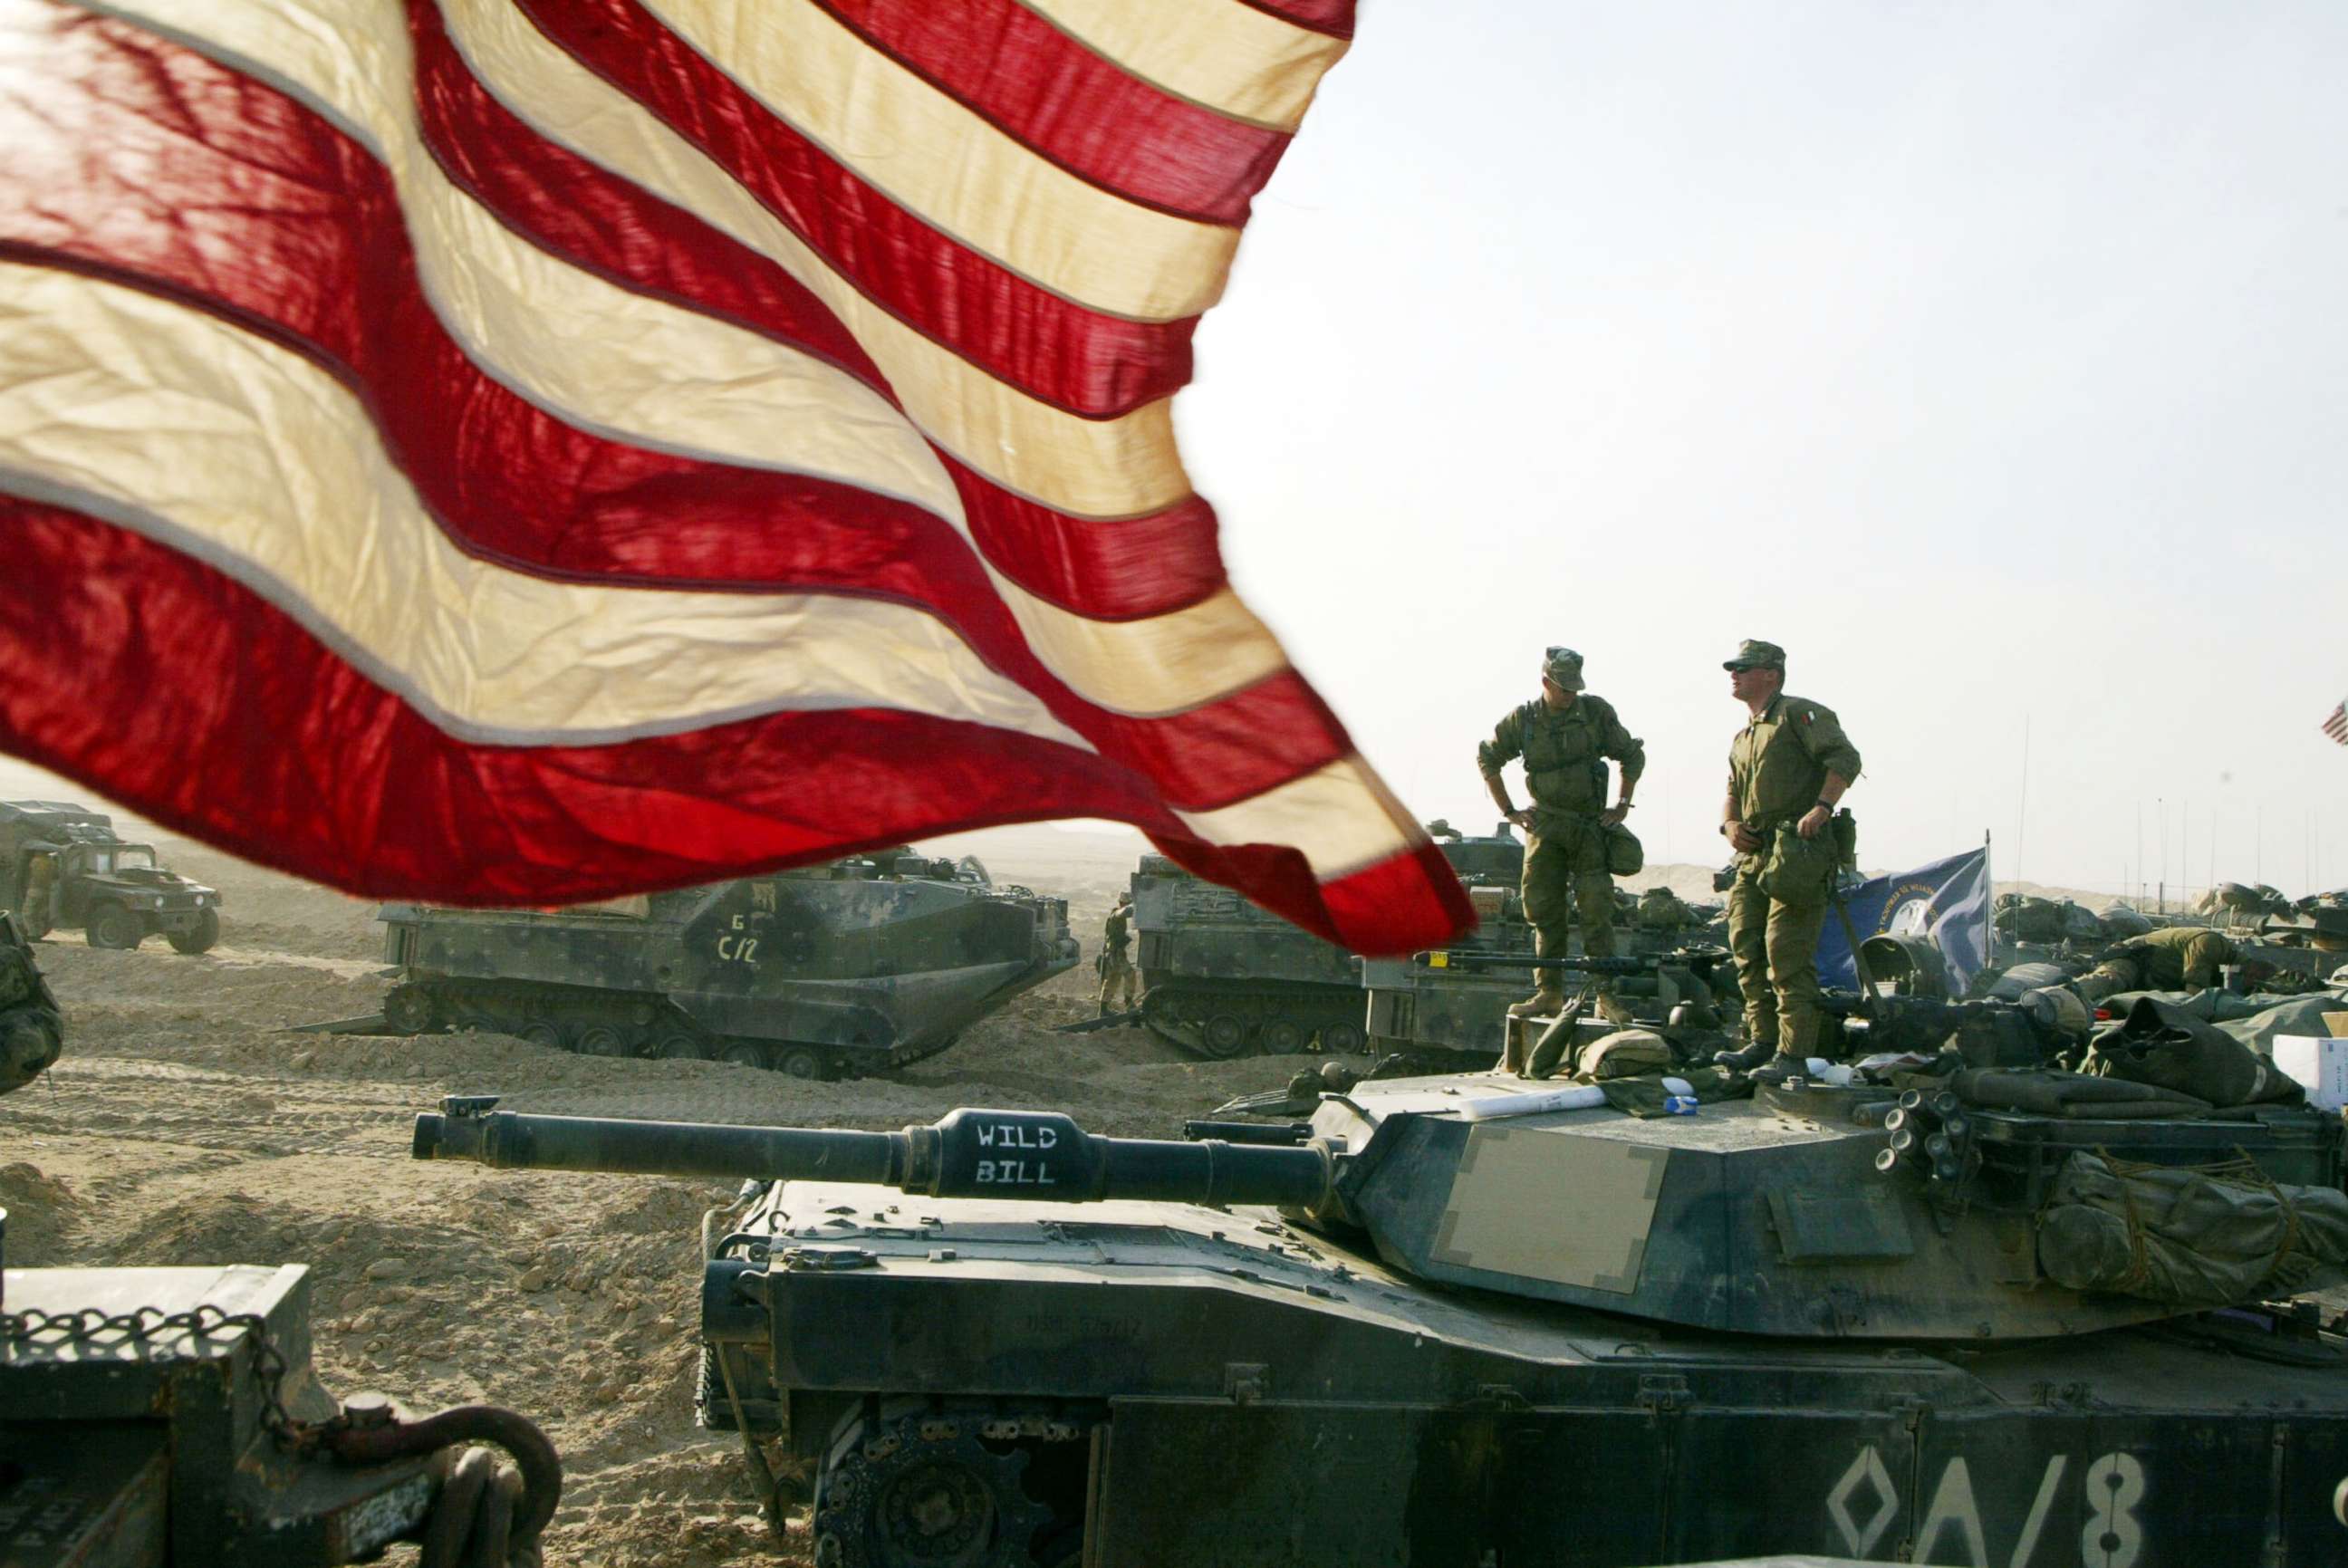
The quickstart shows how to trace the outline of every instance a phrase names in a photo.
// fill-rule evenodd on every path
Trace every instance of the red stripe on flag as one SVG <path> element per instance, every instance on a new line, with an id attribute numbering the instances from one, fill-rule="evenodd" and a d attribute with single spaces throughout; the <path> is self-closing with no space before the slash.
<path id="1" fill-rule="evenodd" d="M 1428 850 L 1321 885 L 1292 849 L 1218 849 L 1191 839 L 1138 775 L 1106 759 L 1005 731 L 880 709 L 791 713 L 601 747 L 500 747 L 458 742 L 324 646 L 274 606 L 211 568 L 145 538 L 67 510 L 0 497 L 0 552 L 38 593 L 0 596 L 0 747 L 103 789 L 145 816 L 251 858 L 361 895 L 472 903 L 563 903 L 824 859 L 924 833 L 1078 813 L 1129 821 L 1151 832 L 1169 855 L 1358 952 L 1400 952 L 1440 942 L 1468 921 L 1464 893 Z"/>
<path id="2" fill-rule="evenodd" d="M 1253 9 L 1284 19 L 1297 26 L 1334 36 L 1349 39 L 1354 36 L 1356 0 L 1237 0 Z"/>
<path id="3" fill-rule="evenodd" d="M 869 298 L 932 340 L 1040 400 L 1088 418 L 1112 418 L 1170 395 L 1189 380 L 1194 318 L 1159 324 L 1128 321 L 1091 311 L 1031 284 L 908 213 L 773 116 L 760 101 L 630 0 L 517 0 L 518 6 L 555 43 L 635 99 L 714 160 Z M 506 156 L 534 159 L 531 148 L 515 148 Z M 412 15 L 429 0 L 409 0 Z"/>
<path id="4" fill-rule="evenodd" d="M 1015 0 L 963 0 L 951 7 L 928 0 L 814 0 L 850 31 L 1055 164 L 1103 189 L 1142 205 L 1199 220 L 1237 226 L 1247 220 L 1251 198 L 1267 182 L 1291 139 L 1282 131 L 1238 120 L 1173 96 L 1133 76 L 1070 37 Z"/>
<path id="5" fill-rule="evenodd" d="M 448 336 L 419 288 L 397 204 L 388 176 L 367 151 L 299 102 L 193 52 L 115 22 L 57 26 L 28 57 L 45 88 L 40 102 L 0 97 L 0 185 L 45 193 L 43 201 L 0 203 L 0 241 L 158 290 L 262 330 L 325 366 L 366 397 L 390 447 L 458 542 L 473 552 L 563 572 L 676 584 L 803 586 L 888 593 L 938 605 L 992 591 L 949 526 L 917 507 L 839 482 L 690 459 L 592 437 L 555 419 L 483 374 Z M 942 453 L 979 547 L 1009 576 L 1045 601 L 1098 619 L 1130 620 L 1184 608 L 1224 583 L 1212 511 L 1195 496 L 1150 517 L 1104 522 L 1077 520 L 1009 493 Z M 551 216 L 574 261 L 661 294 L 685 280 L 746 309 L 744 325 L 778 329 L 790 284 L 774 268 L 686 215 L 585 164 L 535 169 L 558 193 L 500 214 L 520 226 Z M 827 358 L 863 360 L 853 340 L 809 298 L 810 346 Z M 764 273 L 786 285 L 761 303 L 735 284 Z M 456 98 L 436 64 L 431 102 Z M 887 389 L 866 360 L 848 366 Z M 943 581 L 922 551 L 952 563 Z M 501 129 L 509 142 L 530 136 L 519 124 Z M 518 181 L 498 196 L 538 191 Z"/>
<path id="6" fill-rule="evenodd" d="M 2336 707 L 2330 717 L 2323 722 L 2322 727 L 2327 736 L 2344 745 L 2348 745 L 2348 702 Z"/>

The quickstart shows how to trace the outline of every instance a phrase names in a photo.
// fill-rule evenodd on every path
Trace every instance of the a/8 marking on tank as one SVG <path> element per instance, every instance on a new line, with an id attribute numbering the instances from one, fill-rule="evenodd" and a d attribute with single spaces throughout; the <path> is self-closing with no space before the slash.
<path id="1" fill-rule="evenodd" d="M 2087 1568 L 2137 1568 L 2145 1536 L 2136 1513 L 2147 1491 L 2142 1462 L 2133 1454 L 2116 1451 L 2101 1455 L 2085 1468 L 2080 1484 L 2085 1508 L 2075 1559 L 2058 1548 L 2047 1563 L 2076 1562 Z M 1954 1455 L 1944 1462 L 1908 1559 L 1919 1563 L 1962 1563 L 1972 1568 L 1991 1568 L 1989 1531 L 1982 1516 L 1966 1457 Z M 1876 1444 L 1864 1447 L 1828 1494 L 1826 1512 L 1842 1548 L 1852 1558 L 1869 1558 L 1900 1514 L 1900 1496 Z M 2028 1512 L 2015 1531 L 2006 1568 L 2031 1568 L 2046 1537 L 2048 1522 L 2071 1460 L 2060 1452 L 2048 1457 Z M 1964 1553 L 1962 1557 L 1942 1554 L 1950 1545 Z"/>

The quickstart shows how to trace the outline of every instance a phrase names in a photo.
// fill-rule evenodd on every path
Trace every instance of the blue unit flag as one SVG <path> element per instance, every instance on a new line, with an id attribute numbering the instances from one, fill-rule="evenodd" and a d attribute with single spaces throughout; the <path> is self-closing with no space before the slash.
<path id="1" fill-rule="evenodd" d="M 1847 899 L 1851 922 L 1861 941 L 1874 934 L 1925 934 L 1935 939 L 1946 962 L 1952 994 L 1962 995 L 1987 962 L 1990 924 L 1988 851 L 1985 846 L 1910 871 L 1878 876 L 1855 887 Z M 1828 917 L 1817 957 L 1823 985 L 1855 990 L 1859 984 L 1853 955 L 1838 920 Z"/>

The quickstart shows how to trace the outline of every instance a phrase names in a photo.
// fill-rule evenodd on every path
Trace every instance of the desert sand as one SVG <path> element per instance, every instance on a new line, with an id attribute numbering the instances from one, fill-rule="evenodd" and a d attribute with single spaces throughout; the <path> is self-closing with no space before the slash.
<path id="1" fill-rule="evenodd" d="M 379 1388 L 417 1411 L 483 1398 L 520 1409 L 544 1425 L 565 1457 L 566 1492 L 546 1544 L 550 1563 L 621 1567 L 807 1562 L 804 1515 L 778 1541 L 758 1518 L 735 1437 L 697 1430 L 693 1413 L 701 1212 L 733 1196 L 725 1185 L 417 1164 L 407 1153 L 412 1118 L 448 1093 L 499 1093 L 517 1110 L 890 1129 L 962 1105 L 1065 1108 L 1096 1132 L 1178 1136 L 1181 1117 L 1287 1079 L 1292 1059 L 1199 1063 L 1137 1028 L 1064 1037 L 1050 1026 L 1092 1014 L 1088 963 L 1019 999 L 947 1050 L 891 1078 L 810 1084 L 727 1064 L 581 1058 L 495 1035 L 387 1039 L 283 1034 L 286 1026 L 372 1011 L 386 988 L 373 906 L 185 843 L 164 844 L 170 864 L 224 891 L 224 938 L 210 954 L 185 958 L 156 939 L 129 954 L 89 949 L 70 934 L 40 944 L 39 959 L 67 1013 L 67 1053 L 45 1079 L 0 1102 L 0 1189 L 10 1265 L 304 1263 L 311 1271 L 318 1377 L 336 1396 Z M 1081 845 L 1062 863 L 995 864 L 996 876 L 1070 896 L 1076 927 L 1091 940 L 1127 871 Z"/>

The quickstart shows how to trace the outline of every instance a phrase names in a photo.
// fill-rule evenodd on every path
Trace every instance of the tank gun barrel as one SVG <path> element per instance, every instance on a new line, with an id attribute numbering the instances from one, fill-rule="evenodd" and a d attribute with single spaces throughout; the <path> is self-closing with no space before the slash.
<path id="1" fill-rule="evenodd" d="M 417 1119 L 412 1153 L 417 1159 L 468 1160 L 499 1168 L 567 1170 L 723 1180 L 809 1179 L 886 1185 L 919 1196 L 1079 1202 L 1110 1200 L 1153 1200 L 1220 1205 L 1318 1206 L 1329 1191 L 1334 1169 L 1327 1148 L 1125 1139 L 1085 1133 L 1068 1116 L 1052 1112 L 958 1109 L 933 1124 L 892 1132 L 682 1123 L 499 1112 L 491 1097 L 453 1097 Z"/>
<path id="2" fill-rule="evenodd" d="M 1670 964 L 1701 969 L 1711 965 L 1725 955 L 1715 950 L 1682 949 L 1665 953 L 1613 956 L 1539 956 L 1529 954 L 1485 952 L 1470 949 L 1441 949 L 1420 952 L 1413 956 L 1414 966 L 1424 969 L 1451 969 L 1477 973 L 1493 970 L 1519 970 L 1570 974 L 1623 976 L 1650 974 Z"/>

